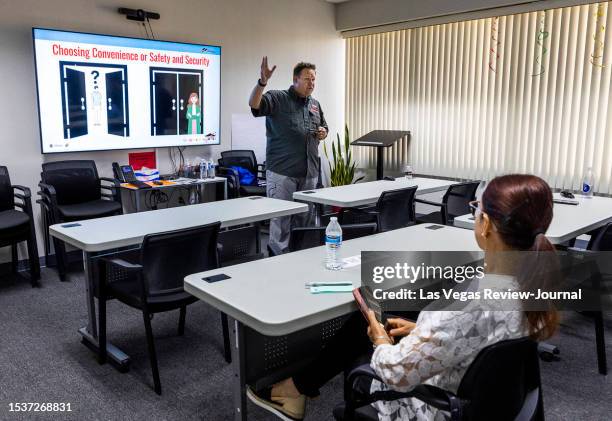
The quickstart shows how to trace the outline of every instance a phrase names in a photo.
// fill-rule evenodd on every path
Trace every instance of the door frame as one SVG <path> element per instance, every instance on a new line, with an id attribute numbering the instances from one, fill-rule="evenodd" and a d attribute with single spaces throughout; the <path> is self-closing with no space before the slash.
<path id="1" fill-rule="evenodd" d="M 177 133 L 172 135 L 180 135 L 180 124 L 178 108 L 179 106 L 179 101 L 178 94 L 179 88 L 178 75 L 181 74 L 198 75 L 200 78 L 200 84 L 199 91 L 200 105 L 202 108 L 203 98 L 203 92 L 204 74 L 203 70 L 179 68 L 161 67 L 149 67 L 150 83 L 150 120 L 151 136 L 165 136 L 163 135 L 157 135 L 156 132 L 154 98 L 155 91 L 154 82 L 154 73 L 169 73 L 177 76 L 176 94 L 177 120 Z"/>
<path id="2" fill-rule="evenodd" d="M 67 124 L 67 118 L 65 106 L 66 102 L 64 86 L 64 78 L 63 74 L 64 68 L 68 66 L 85 67 L 115 68 L 119 70 L 123 70 L 125 79 L 124 86 L 124 113 L 126 124 L 126 131 L 129 137 L 129 99 L 128 72 L 127 65 L 98 63 L 97 63 L 66 61 L 59 61 L 60 71 L 61 101 L 62 101 L 61 105 L 63 117 L 63 123 L 64 131 Z M 66 139 L 72 139 L 70 138 L 63 137 Z"/>

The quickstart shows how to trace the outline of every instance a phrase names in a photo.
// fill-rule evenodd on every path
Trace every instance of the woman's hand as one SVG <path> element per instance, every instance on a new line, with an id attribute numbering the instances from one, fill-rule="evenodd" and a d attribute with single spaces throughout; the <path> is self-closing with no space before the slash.
<path id="1" fill-rule="evenodd" d="M 416 327 L 416 323 L 404 319 L 398 318 L 388 318 L 387 322 L 385 327 L 388 333 L 392 337 L 401 337 L 409 335 L 414 328 Z"/>
<path id="2" fill-rule="evenodd" d="M 379 323 L 373 311 L 369 309 L 368 314 L 368 319 L 369 325 L 367 331 L 369 337 L 371 341 L 374 345 L 389 344 L 393 344 L 393 340 L 388 336 L 386 331 L 383 325 Z"/>

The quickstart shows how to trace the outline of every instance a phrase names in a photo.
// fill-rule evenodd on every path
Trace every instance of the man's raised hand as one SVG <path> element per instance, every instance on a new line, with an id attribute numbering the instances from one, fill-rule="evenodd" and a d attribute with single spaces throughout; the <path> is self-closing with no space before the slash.
<path id="1" fill-rule="evenodd" d="M 270 79 L 276 68 L 276 64 L 270 69 L 268 64 L 268 60 L 267 56 L 264 56 L 262 60 L 261 69 L 260 80 L 262 84 L 266 84 L 269 79 Z"/>

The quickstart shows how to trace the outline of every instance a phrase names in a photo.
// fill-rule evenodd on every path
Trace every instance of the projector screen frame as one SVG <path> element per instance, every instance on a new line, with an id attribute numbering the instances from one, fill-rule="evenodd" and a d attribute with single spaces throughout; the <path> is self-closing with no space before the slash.
<path id="1" fill-rule="evenodd" d="M 189 147 L 217 146 L 221 144 L 221 117 L 222 95 L 222 81 L 223 77 L 222 73 L 223 61 L 222 46 L 211 44 L 192 43 L 162 39 L 154 39 L 116 35 L 95 33 L 44 27 L 32 27 L 31 31 L 32 35 L 32 39 L 34 64 L 34 73 L 36 86 L 37 112 L 37 116 L 39 125 L 39 141 L 41 154 L 45 155 L 96 152 L 105 152 L 127 150 L 137 150 L 178 147 L 182 148 Z M 122 148 L 97 149 L 75 150 L 45 151 L 43 145 L 43 134 L 41 118 L 40 101 L 40 93 L 38 77 L 38 65 L 37 60 L 35 30 L 53 31 L 57 32 L 99 36 L 106 37 L 158 42 L 163 42 L 196 46 L 204 48 L 209 47 L 219 49 L 219 110 L 217 139 L 214 143 L 202 144 L 188 144 L 180 145 L 172 143 L 170 144 L 159 144 L 147 146 L 142 146 Z"/>

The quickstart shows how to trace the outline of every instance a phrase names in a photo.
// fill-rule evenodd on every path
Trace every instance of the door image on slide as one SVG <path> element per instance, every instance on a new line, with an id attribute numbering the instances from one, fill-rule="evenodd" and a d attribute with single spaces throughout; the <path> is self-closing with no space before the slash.
<path id="1" fill-rule="evenodd" d="M 110 65 L 97 63 L 61 62 L 60 69 L 64 139 L 72 139 L 87 135 L 108 134 L 125 137 L 129 137 L 129 110 L 128 99 L 127 66 L 123 65 Z"/>
<path id="2" fill-rule="evenodd" d="M 150 68 L 151 112 L 151 136 L 189 134 L 203 134 L 202 115 L 203 106 L 201 102 L 202 92 L 203 71 L 199 70 L 168 68 Z M 189 104 L 189 99 L 195 92 L 199 103 L 194 108 L 194 104 Z M 196 130 L 190 129 L 190 122 L 195 125 Z"/>

